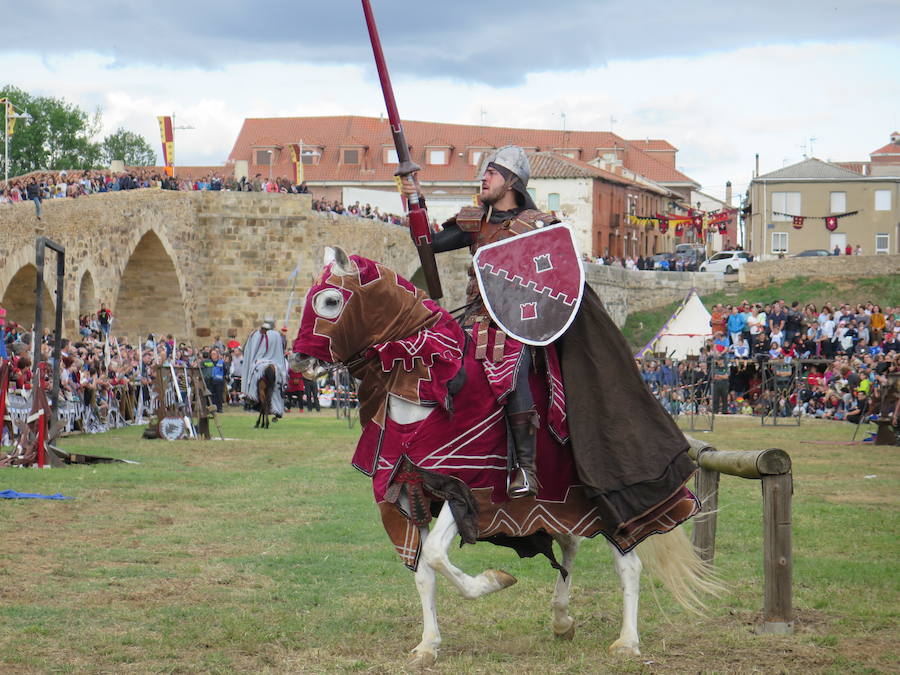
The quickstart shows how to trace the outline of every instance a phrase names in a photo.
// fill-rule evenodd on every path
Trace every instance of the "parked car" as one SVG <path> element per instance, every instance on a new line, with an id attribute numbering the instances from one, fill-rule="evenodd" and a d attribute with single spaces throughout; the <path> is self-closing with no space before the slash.
<path id="1" fill-rule="evenodd" d="M 821 257 L 833 255 L 830 251 L 823 249 L 809 249 L 800 252 L 792 257 Z"/>
<path id="2" fill-rule="evenodd" d="M 751 260 L 751 254 L 745 251 L 736 250 L 732 251 L 724 251 L 717 253 L 702 263 L 699 269 L 700 272 L 722 272 L 726 274 L 730 274 L 736 272 L 738 268 Z"/>

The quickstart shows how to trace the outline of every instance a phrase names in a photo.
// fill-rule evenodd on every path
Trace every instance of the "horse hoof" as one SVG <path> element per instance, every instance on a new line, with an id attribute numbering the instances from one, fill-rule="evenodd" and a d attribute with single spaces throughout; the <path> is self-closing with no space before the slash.
<path id="1" fill-rule="evenodd" d="M 619 640 L 617 640 L 609 646 L 609 653 L 613 655 L 628 656 L 640 656 L 641 653 L 637 645 Z"/>
<path id="2" fill-rule="evenodd" d="M 408 666 L 415 670 L 423 670 L 431 668 L 436 664 L 436 655 L 434 652 L 424 651 L 414 652 L 410 657 Z"/>
<path id="3" fill-rule="evenodd" d="M 499 590 L 505 589 L 517 583 L 517 578 L 502 570 L 489 569 L 484 572 L 485 576 L 490 577 L 497 585 Z"/>
<path id="4" fill-rule="evenodd" d="M 559 633 L 555 633 L 554 637 L 559 640 L 571 641 L 574 637 L 576 632 L 576 627 L 573 619 L 571 626 L 565 632 Z"/>

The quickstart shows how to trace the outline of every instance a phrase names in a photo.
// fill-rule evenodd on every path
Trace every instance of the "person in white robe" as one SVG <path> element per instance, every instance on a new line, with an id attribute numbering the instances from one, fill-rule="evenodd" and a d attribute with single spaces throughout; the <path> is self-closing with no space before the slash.
<path id="1" fill-rule="evenodd" d="M 259 329 L 253 331 L 248 338 L 243 350 L 242 379 L 241 386 L 245 399 L 258 402 L 257 383 L 268 365 L 275 365 L 276 383 L 272 398 L 272 413 L 277 418 L 283 417 L 285 408 L 282 393 L 282 389 L 287 380 L 287 362 L 285 356 L 286 343 L 282 334 L 273 329 L 274 319 L 266 318 Z"/>

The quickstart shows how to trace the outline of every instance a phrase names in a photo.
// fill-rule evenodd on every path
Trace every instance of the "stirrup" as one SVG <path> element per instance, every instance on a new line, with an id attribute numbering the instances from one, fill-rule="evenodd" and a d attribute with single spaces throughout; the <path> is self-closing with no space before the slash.
<path id="1" fill-rule="evenodd" d="M 536 496 L 538 492 L 538 485 L 537 480 L 532 472 L 521 467 L 516 467 L 513 479 L 507 478 L 507 493 L 510 498 L 520 498 L 530 496 Z"/>

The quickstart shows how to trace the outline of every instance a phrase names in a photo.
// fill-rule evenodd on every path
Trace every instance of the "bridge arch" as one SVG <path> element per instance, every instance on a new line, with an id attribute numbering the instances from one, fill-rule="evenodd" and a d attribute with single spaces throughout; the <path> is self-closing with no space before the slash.
<path id="1" fill-rule="evenodd" d="M 113 331 L 116 335 L 142 339 L 150 332 L 166 334 L 170 333 L 181 339 L 188 338 L 190 327 L 185 309 L 183 285 L 173 250 L 155 229 L 147 228 L 139 235 L 121 272 L 116 299 L 112 306 L 114 317 Z"/>
<path id="2" fill-rule="evenodd" d="M 96 286 L 92 273 L 89 269 L 85 269 L 80 278 L 78 289 L 78 317 L 96 312 L 99 307 L 99 302 L 97 297 Z"/>
<path id="3" fill-rule="evenodd" d="M 19 267 L 5 285 L 0 305 L 7 309 L 6 322 L 14 322 L 30 328 L 34 322 L 35 316 L 35 287 L 37 270 L 35 265 L 29 262 Z M 53 327 L 54 323 L 55 309 L 54 294 L 50 290 L 45 280 L 43 287 L 43 327 Z"/>

